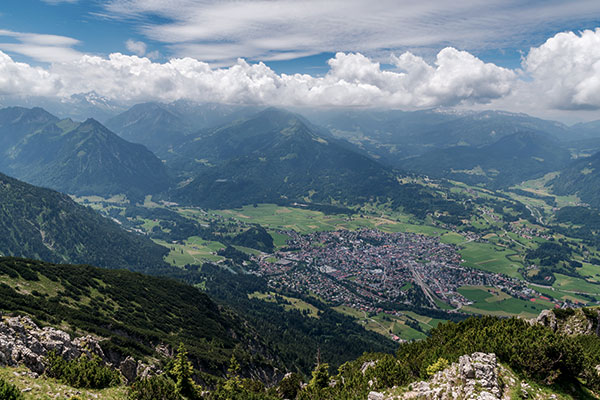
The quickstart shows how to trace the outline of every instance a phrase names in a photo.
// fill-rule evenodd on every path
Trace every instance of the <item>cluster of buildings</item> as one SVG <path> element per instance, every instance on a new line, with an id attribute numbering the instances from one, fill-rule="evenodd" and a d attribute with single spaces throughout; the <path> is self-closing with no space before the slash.
<path id="1" fill-rule="evenodd" d="M 495 274 L 462 266 L 463 261 L 454 245 L 442 243 L 437 237 L 411 233 L 385 233 L 371 228 L 356 231 L 342 230 L 301 235 L 293 231 L 283 232 L 290 237 L 285 247 L 274 254 L 257 258 L 258 269 L 255 273 L 265 277 L 272 288 L 315 295 L 330 303 L 347 306 L 370 312 L 392 312 L 393 304 L 403 303 L 435 308 L 437 301 L 441 300 L 458 308 L 471 302 L 458 292 L 458 288 L 467 285 L 477 285 L 494 286 L 515 297 L 529 299 L 533 293 L 521 281 L 499 274 Z"/>

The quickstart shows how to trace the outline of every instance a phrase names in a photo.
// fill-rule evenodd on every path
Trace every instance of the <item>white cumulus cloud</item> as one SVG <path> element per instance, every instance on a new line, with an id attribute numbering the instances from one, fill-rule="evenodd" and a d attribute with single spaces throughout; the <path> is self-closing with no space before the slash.
<path id="1" fill-rule="evenodd" d="M 578 34 L 571 32 L 559 33 L 537 48 L 532 48 L 523 63 L 524 70 L 531 79 L 526 90 L 539 96 L 539 100 L 545 102 L 551 107 L 559 109 L 600 109 L 600 27 L 595 30 L 586 30 Z"/>
<path id="2" fill-rule="evenodd" d="M 193 58 L 174 58 L 166 62 L 154 62 L 143 46 L 138 46 L 137 50 L 146 52 L 146 57 L 114 53 L 106 57 L 80 54 L 42 67 L 17 62 L 0 50 L 0 96 L 39 96 L 66 98 L 77 94 L 93 92 L 112 100 L 128 103 L 156 100 L 168 102 L 181 99 L 208 102 L 286 106 L 333 107 L 381 107 L 411 109 L 442 106 L 479 107 L 483 105 L 515 111 L 530 112 L 548 117 L 553 110 L 600 110 L 600 29 L 577 32 L 558 33 L 538 47 L 532 48 L 524 58 L 521 69 L 512 70 L 484 62 L 468 52 L 449 47 L 444 48 L 430 61 L 410 52 L 391 57 L 392 68 L 382 68 L 380 63 L 360 53 L 339 52 L 328 61 L 329 69 L 322 77 L 305 74 L 278 74 L 263 63 L 249 63 L 242 59 L 227 67 L 216 67 Z M 40 36 L 25 39 L 30 46 L 69 48 L 73 43 L 69 38 Z M 7 31 L 0 31 L 0 35 L 14 34 Z"/>
<path id="3" fill-rule="evenodd" d="M 143 56 L 145 55 L 147 50 L 147 46 L 144 42 L 140 41 L 136 41 L 131 39 L 128 39 L 125 43 L 127 50 L 138 56 Z"/>
<path id="4" fill-rule="evenodd" d="M 61 83 L 57 76 L 42 68 L 38 67 L 33 67 L 25 63 L 19 63 L 14 61 L 7 55 L 0 51 L 0 95 L 35 96 L 55 96 L 61 89 Z"/>
<path id="5" fill-rule="evenodd" d="M 398 70 L 383 70 L 379 64 L 358 53 L 339 53 L 329 61 L 330 70 L 323 78 L 302 74 L 278 74 L 262 63 L 250 64 L 240 59 L 231 67 L 215 68 L 206 63 L 190 58 L 173 59 L 164 63 L 153 62 L 148 58 L 115 53 L 106 58 L 98 56 L 84 55 L 73 61 L 56 63 L 45 69 L 15 62 L 3 52 L 0 61 L 2 68 L 9 72 L 5 75 L 6 85 L 0 85 L 2 92 L 23 95 L 28 94 L 28 87 L 33 87 L 30 94 L 65 97 L 80 93 L 95 92 L 107 98 L 127 102 L 154 100 L 169 101 L 184 99 L 199 101 L 290 106 L 359 106 L 414 107 L 449 106 L 461 103 L 484 103 L 507 94 L 516 76 L 514 72 L 494 65 L 485 63 L 468 53 L 446 48 L 440 52 L 434 65 L 427 64 L 422 58 L 406 53 L 395 59 Z"/>

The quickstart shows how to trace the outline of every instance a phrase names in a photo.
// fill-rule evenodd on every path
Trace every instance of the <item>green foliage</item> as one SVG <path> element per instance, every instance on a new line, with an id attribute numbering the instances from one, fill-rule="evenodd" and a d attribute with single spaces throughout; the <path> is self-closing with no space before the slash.
<path id="1" fill-rule="evenodd" d="M 100 358 L 96 354 L 89 356 L 85 354 L 74 360 L 68 361 L 50 351 L 46 358 L 47 367 L 46 372 L 47 375 L 73 387 L 80 388 L 101 389 L 116 385 L 120 383 L 120 373 L 103 364 Z"/>
<path id="2" fill-rule="evenodd" d="M 542 176 L 546 173 L 562 168 L 570 161 L 570 153 L 556 141 L 543 134 L 527 131 L 502 137 L 494 143 L 482 147 L 465 145 L 439 148 L 429 151 L 420 156 L 406 159 L 401 164 L 406 169 L 434 176 L 457 180 L 473 185 L 482 184 L 494 188 L 508 187 L 515 184 Z"/>
<path id="3" fill-rule="evenodd" d="M 554 242 L 545 242 L 540 244 L 537 249 L 528 251 L 526 255 L 526 260 L 530 262 L 539 258 L 539 265 L 546 266 L 554 266 L 561 261 L 568 261 L 571 257 L 572 251 L 569 246 Z"/>
<path id="4" fill-rule="evenodd" d="M 181 396 L 177 392 L 175 384 L 172 380 L 165 375 L 156 375 L 158 376 L 153 376 L 140 380 L 135 381 L 128 390 L 127 400 L 182 400 Z"/>
<path id="5" fill-rule="evenodd" d="M 409 365 L 415 377 L 427 377 L 427 366 L 433 363 L 441 357 L 451 361 L 456 361 L 460 355 L 473 353 L 477 351 L 495 353 L 501 361 L 506 362 L 514 369 L 536 380 L 551 383 L 555 381 L 573 379 L 584 371 L 583 361 L 584 357 L 583 349 L 572 338 L 559 335 L 540 325 L 530 326 L 527 322 L 517 319 L 500 320 L 492 317 L 470 318 L 459 324 L 450 323 L 441 325 L 431 331 L 431 337 L 424 341 L 413 344 L 401 346 L 398 352 L 399 359 Z"/>
<path id="6" fill-rule="evenodd" d="M 397 181 L 394 172 L 373 159 L 357 151 L 346 143 L 329 136 L 323 138 L 300 117 L 283 110 L 269 109 L 248 118 L 210 131 L 195 140 L 191 140 L 178 149 L 181 159 L 177 165 L 183 165 L 182 169 L 188 175 L 192 174 L 196 177 L 188 184 L 172 192 L 171 197 L 179 202 L 214 208 L 231 208 L 247 204 L 297 201 L 306 202 L 304 198 L 310 195 L 311 202 L 326 204 L 334 200 L 350 204 L 357 204 L 379 197 L 387 199 L 392 193 L 401 195 L 404 189 Z M 206 159 L 215 166 L 209 169 L 192 160 Z"/>
<path id="7" fill-rule="evenodd" d="M 292 295 L 319 309 L 319 318 L 308 318 L 298 310 L 284 311 L 279 304 L 248 297 L 248 295 L 257 292 L 265 293 L 271 291 L 264 279 L 251 274 L 233 274 L 222 268 L 204 263 L 198 278 L 206 281 L 207 292 L 212 298 L 229 305 L 237 312 L 242 315 L 254 326 L 258 333 L 268 344 L 270 353 L 276 354 L 286 365 L 288 371 L 310 374 L 314 365 L 314 356 L 320 348 L 322 358 L 335 368 L 345 362 L 359 357 L 365 352 L 392 352 L 398 347 L 395 343 L 374 332 L 367 331 L 356 323 L 354 319 L 334 311 L 330 307 L 311 296 L 298 294 Z M 239 364 L 244 365 L 252 360 L 238 357 Z"/>
<path id="8" fill-rule="evenodd" d="M 449 361 L 444 358 L 440 357 L 437 361 L 427 367 L 426 371 L 428 376 L 432 376 L 436 374 L 437 372 L 442 371 L 448 367 L 449 365 Z"/>
<path id="9" fill-rule="evenodd" d="M 0 399 L 5 400 L 23 400 L 24 398 L 20 390 L 15 386 L 0 377 Z"/>
<path id="10" fill-rule="evenodd" d="M 309 390 L 317 390 L 315 391 L 321 390 L 329 386 L 330 379 L 329 372 L 329 365 L 325 363 L 319 363 L 315 368 L 312 373 L 312 377 L 308 385 Z"/>
<path id="11" fill-rule="evenodd" d="M 279 383 L 277 388 L 277 392 L 279 396 L 283 399 L 295 399 L 301 387 L 302 380 L 300 375 L 295 373 L 290 373 L 283 378 Z"/>
<path id="12" fill-rule="evenodd" d="M 229 368 L 228 369 L 228 378 L 223 382 L 218 385 L 217 389 L 211 392 L 208 397 L 209 400 L 267 400 L 275 398 L 268 394 L 263 384 L 255 380 L 245 379 L 240 378 L 240 365 L 235 356 L 232 355 Z"/>
<path id="13" fill-rule="evenodd" d="M 257 249 L 264 252 L 272 252 L 274 248 L 273 239 L 271 235 L 260 225 L 256 225 L 245 231 L 237 235 L 230 241 L 234 244 L 246 247 Z"/>
<path id="14" fill-rule="evenodd" d="M 450 362 L 456 362 L 461 355 L 479 352 L 495 353 L 499 361 L 506 364 L 521 375 L 542 385 L 554 384 L 574 388 L 573 384 L 582 379 L 588 388 L 599 388 L 600 381 L 594 367 L 600 363 L 600 338 L 593 336 L 568 337 L 556 333 L 545 327 L 538 325 L 533 326 L 520 319 L 500 319 L 493 317 L 469 318 L 464 322 L 442 324 L 431 331 L 431 336 L 425 340 L 404 344 L 399 348 L 396 357 L 388 354 L 366 354 L 356 360 L 343 364 L 331 379 L 336 385 L 325 385 L 326 372 L 317 369 L 312 373 L 320 377 L 321 384 L 316 384 L 314 378 L 306 388 L 299 392 L 297 400 L 314 400 L 337 399 L 348 400 L 366 397 L 371 390 L 381 391 L 395 386 L 402 387 L 418 380 L 427 379 L 433 372 L 446 368 Z"/>
<path id="15" fill-rule="evenodd" d="M 560 195 L 569 195 L 576 194 L 585 202 L 596 208 L 600 208 L 600 199 L 598 195 L 600 192 L 600 176 L 598 172 L 600 169 L 600 151 L 591 156 L 578 159 L 563 169 L 557 177 L 548 183 L 552 185 L 553 192 Z M 598 221 L 596 216 L 595 221 Z"/>
<path id="16" fill-rule="evenodd" d="M 115 351 L 124 355 L 131 355 L 139 359 L 152 354 L 155 343 L 164 343 L 176 348 L 181 341 L 190 349 L 190 358 L 207 372 L 219 375 L 226 369 L 233 351 L 237 344 L 242 359 L 249 360 L 253 357 L 247 348 L 264 349 L 261 339 L 251 327 L 228 309 L 219 307 L 205 294 L 193 287 L 171 279 L 159 278 L 121 270 L 108 270 L 89 266 L 57 265 L 37 261 L 11 258 L 0 258 L 0 280 L 7 281 L 9 274 L 21 281 L 22 276 L 35 277 L 38 290 L 49 293 L 42 297 L 15 290 L 16 283 L 0 285 L 0 311 L 18 313 L 27 313 L 40 322 L 57 325 L 64 322 L 78 329 L 106 338 L 101 344 L 105 351 Z M 277 362 L 274 356 L 268 360 L 261 349 L 261 357 L 253 358 L 253 365 L 257 368 L 269 368 Z"/>
<path id="17" fill-rule="evenodd" d="M 183 343 L 180 343 L 175 359 L 173 360 L 172 365 L 169 370 L 169 374 L 175 382 L 175 391 L 186 398 L 191 399 L 195 399 L 200 398 L 200 393 L 201 389 L 196 385 L 192 378 L 194 373 L 194 369 L 191 363 L 188 359 L 188 354 Z"/>
<path id="18" fill-rule="evenodd" d="M 0 247 L 0 254 L 41 259 L 52 262 L 87 263 L 109 268 L 126 268 L 143 271 L 158 270 L 165 266 L 163 257 L 169 250 L 154 243 L 146 237 L 124 231 L 114 222 L 102 216 L 90 208 L 78 205 L 69 196 L 47 189 L 32 186 L 0 174 L 0 231 L 5 232 Z"/>

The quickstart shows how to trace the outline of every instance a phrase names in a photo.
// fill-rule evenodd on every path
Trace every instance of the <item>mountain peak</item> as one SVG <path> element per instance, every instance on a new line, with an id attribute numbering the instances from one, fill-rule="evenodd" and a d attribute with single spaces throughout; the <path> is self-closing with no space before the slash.
<path id="1" fill-rule="evenodd" d="M 301 117 L 296 114 L 284 109 L 274 107 L 270 107 L 256 114 L 256 118 L 264 118 L 268 119 L 273 122 L 281 122 L 288 123 L 294 120 L 301 122 Z"/>

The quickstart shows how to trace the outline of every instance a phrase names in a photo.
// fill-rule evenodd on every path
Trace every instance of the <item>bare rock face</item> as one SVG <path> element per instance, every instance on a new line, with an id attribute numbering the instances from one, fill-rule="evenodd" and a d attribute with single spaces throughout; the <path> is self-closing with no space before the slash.
<path id="1" fill-rule="evenodd" d="M 368 395 L 368 400 L 385 400 L 385 398 L 383 394 L 382 393 L 371 391 Z"/>
<path id="2" fill-rule="evenodd" d="M 48 352 L 53 351 L 67 360 L 75 359 L 84 353 L 95 354 L 104 359 L 104 354 L 96 338 L 89 336 L 72 340 L 66 332 L 51 327 L 39 328 L 29 317 L 10 317 L 0 322 L 0 364 L 12 366 L 23 364 L 32 371 L 39 374 L 44 372 L 45 368 L 44 359 Z"/>
<path id="3" fill-rule="evenodd" d="M 553 331 L 565 335 L 573 336 L 578 335 L 600 335 L 600 311 L 596 310 L 586 313 L 581 309 L 574 309 L 569 312 L 565 312 L 562 316 L 558 317 L 553 310 L 543 310 L 538 317 L 530 321 L 531 323 L 540 324 L 549 328 Z M 595 330 L 593 325 L 596 325 Z"/>
<path id="4" fill-rule="evenodd" d="M 556 331 L 558 327 L 556 316 L 552 310 L 543 310 L 534 321 L 534 322 L 545 326 L 550 328 L 552 331 Z"/>
<path id="5" fill-rule="evenodd" d="M 498 384 L 497 369 L 497 362 L 495 354 L 478 353 L 474 353 L 470 356 L 466 355 L 459 357 L 459 373 L 460 377 L 464 382 L 465 394 L 468 399 L 472 395 L 476 387 L 482 388 L 484 392 L 489 393 L 499 399 L 501 392 Z"/>
<path id="6" fill-rule="evenodd" d="M 436 373 L 429 381 L 418 382 L 409 386 L 409 391 L 396 396 L 388 397 L 381 397 L 382 400 L 401 399 L 423 399 L 440 400 L 463 399 L 495 400 L 502 397 L 502 392 L 498 380 L 498 366 L 495 354 L 473 353 L 474 354 L 461 356 L 458 363 L 453 364 L 444 370 Z M 376 395 L 373 391 L 373 396 L 369 395 L 369 399 L 377 399 Z"/>

